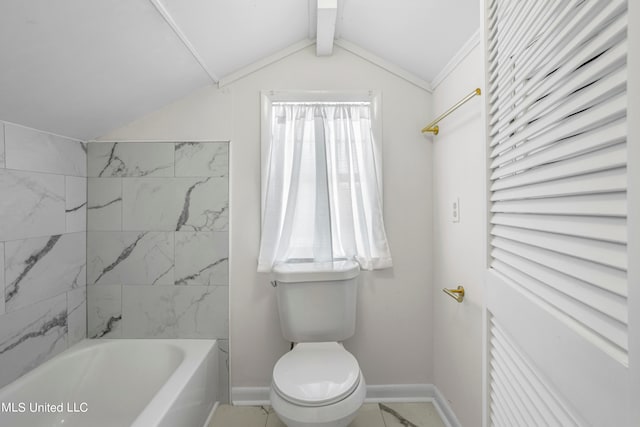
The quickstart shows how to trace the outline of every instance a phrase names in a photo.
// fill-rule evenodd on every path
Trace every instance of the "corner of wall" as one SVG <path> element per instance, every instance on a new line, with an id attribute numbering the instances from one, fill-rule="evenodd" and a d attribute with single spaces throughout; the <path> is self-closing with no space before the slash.
<path id="1" fill-rule="evenodd" d="M 86 334 L 86 182 L 86 143 L 6 122 L 0 122 L 0 259 L 0 288 L 3 292 L 0 307 L 0 388 L 84 338 Z"/>

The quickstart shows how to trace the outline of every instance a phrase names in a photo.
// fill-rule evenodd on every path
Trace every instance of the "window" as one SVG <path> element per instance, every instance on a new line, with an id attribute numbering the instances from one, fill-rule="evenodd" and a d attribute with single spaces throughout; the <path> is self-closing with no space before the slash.
<path id="1" fill-rule="evenodd" d="M 385 268 L 392 265 L 382 217 L 382 188 L 378 107 L 378 97 L 373 94 L 285 93 L 267 92 L 263 94 L 262 235 L 258 270 L 269 272 L 276 262 L 329 261 L 335 259 L 355 259 L 365 269 Z"/>

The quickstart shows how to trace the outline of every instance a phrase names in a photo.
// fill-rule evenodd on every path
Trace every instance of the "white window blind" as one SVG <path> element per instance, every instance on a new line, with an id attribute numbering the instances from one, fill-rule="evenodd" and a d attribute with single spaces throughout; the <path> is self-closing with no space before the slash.
<path id="1" fill-rule="evenodd" d="M 534 295 L 537 302 L 591 340 L 609 355 L 624 364 L 628 363 L 627 310 L 626 147 L 627 1 L 531 1 L 525 2 L 490 0 L 488 4 L 488 109 L 490 176 L 490 243 L 491 267 L 514 285 Z"/>

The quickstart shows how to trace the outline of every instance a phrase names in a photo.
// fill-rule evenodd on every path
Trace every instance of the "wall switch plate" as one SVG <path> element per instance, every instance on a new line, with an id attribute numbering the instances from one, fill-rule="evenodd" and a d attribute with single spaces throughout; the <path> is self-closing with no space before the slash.
<path id="1" fill-rule="evenodd" d="M 451 216 L 453 224 L 454 223 L 459 223 L 460 221 L 460 203 L 459 198 L 455 198 L 452 203 L 452 212 Z"/>

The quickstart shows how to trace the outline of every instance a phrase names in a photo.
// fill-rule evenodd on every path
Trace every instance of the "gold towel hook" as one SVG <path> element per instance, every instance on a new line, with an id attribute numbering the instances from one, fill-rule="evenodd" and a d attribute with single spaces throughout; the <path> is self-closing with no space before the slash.
<path id="1" fill-rule="evenodd" d="M 450 289 L 444 288 L 442 289 L 445 293 L 453 298 L 459 303 L 463 301 L 465 293 L 464 287 L 460 285 L 455 289 Z"/>

